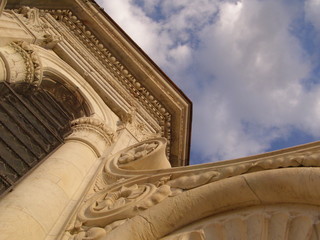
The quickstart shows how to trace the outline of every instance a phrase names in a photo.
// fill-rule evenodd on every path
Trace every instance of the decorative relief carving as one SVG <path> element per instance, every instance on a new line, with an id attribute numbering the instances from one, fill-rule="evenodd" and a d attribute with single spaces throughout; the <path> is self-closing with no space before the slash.
<path id="1" fill-rule="evenodd" d="M 82 205 L 77 218 L 70 232 L 72 239 L 89 239 L 87 238 L 75 238 L 81 236 L 93 236 L 93 231 L 95 234 L 102 233 L 107 236 L 110 231 L 118 226 L 117 221 L 125 222 L 129 219 L 171 197 L 174 197 L 186 191 L 197 188 L 216 181 L 239 175 L 258 171 L 275 169 L 286 167 L 304 167 L 316 166 L 320 167 L 320 151 L 319 147 L 310 150 L 290 152 L 273 156 L 259 157 L 245 161 L 239 162 L 227 163 L 223 166 L 215 164 L 207 164 L 203 166 L 192 166 L 188 168 L 178 168 L 158 170 L 140 171 L 121 170 L 123 165 L 138 161 L 151 154 L 159 148 L 158 142 L 149 140 L 128 148 L 120 153 L 112 157 L 106 162 L 106 166 L 102 173 L 98 178 L 95 185 L 99 184 L 99 189 Z M 213 225 L 197 228 L 193 231 L 179 235 L 173 236 L 167 239 L 205 239 L 208 237 L 207 232 Z M 239 217 L 239 219 L 246 219 L 247 215 Z M 220 223 L 214 223 L 216 229 Z M 223 222 L 223 227 L 230 223 Z M 113 223 L 115 227 L 110 227 Z"/>
<path id="2" fill-rule="evenodd" d="M 58 34 L 56 30 L 50 26 L 50 25 L 46 20 L 45 16 L 45 12 L 36 8 L 31 8 L 27 6 L 24 6 L 19 9 L 15 10 L 16 14 L 15 14 L 28 28 L 35 35 L 36 39 L 36 43 L 46 48 L 53 48 L 55 44 L 56 44 L 63 39 L 62 38 L 60 34 Z"/>
<path id="3" fill-rule="evenodd" d="M 100 136 L 109 144 L 110 144 L 114 141 L 115 137 L 115 132 L 109 128 L 106 124 L 99 120 L 91 117 L 84 117 L 73 120 L 71 123 L 71 126 L 73 130 L 73 134 L 69 137 L 73 137 L 73 135 L 77 135 L 78 132 L 83 132 L 83 130 L 88 131 L 86 130 L 92 131 L 96 133 Z"/>
<path id="4" fill-rule="evenodd" d="M 84 237 L 102 236 L 106 236 L 108 232 L 120 225 L 113 226 L 111 229 L 111 225 L 120 221 L 122 223 L 131 218 L 137 215 L 139 211 L 143 211 L 158 204 L 166 199 L 166 198 L 175 196 L 186 190 L 200 186 L 207 183 L 213 178 L 217 176 L 217 172 L 205 172 L 207 173 L 193 175 L 183 176 L 176 179 L 172 180 L 170 175 L 160 178 L 154 179 L 153 183 L 133 184 L 126 188 L 126 181 L 117 182 L 115 187 L 111 187 L 106 189 L 101 192 L 97 193 L 91 198 L 87 200 L 81 208 L 72 229 L 68 231 L 71 233 L 70 239 L 90 239 Z"/>
<path id="5" fill-rule="evenodd" d="M 24 81 L 33 85 L 38 86 L 41 84 L 43 71 L 41 65 L 40 59 L 36 51 L 29 43 L 21 41 L 16 41 L 11 43 L 7 46 L 0 48 L 0 55 L 3 59 L 8 65 L 6 71 L 8 75 L 6 80 L 10 83 L 15 82 L 20 82 Z"/>
<path id="6" fill-rule="evenodd" d="M 128 219 L 136 215 L 140 211 L 142 211 L 155 205 L 162 201 L 171 194 L 170 187 L 167 185 L 158 186 L 148 183 L 146 184 L 133 184 L 128 187 L 124 186 L 120 186 L 113 187 L 101 193 L 95 195 L 84 204 L 81 208 L 73 228 L 68 231 L 72 234 L 69 239 L 90 239 L 84 237 L 104 236 L 111 230 L 123 223 Z"/>
<path id="7" fill-rule="evenodd" d="M 39 86 L 41 82 L 42 78 L 42 73 L 43 71 L 41 65 L 40 59 L 36 51 L 31 45 L 26 42 L 20 41 L 16 41 L 18 42 L 13 42 L 9 45 L 11 46 L 18 52 L 23 56 L 27 69 L 27 71 L 26 82 L 30 83 L 34 85 Z"/>
<path id="8" fill-rule="evenodd" d="M 148 155 L 149 154 L 159 146 L 159 143 L 155 141 L 156 142 L 153 142 L 145 143 L 136 148 L 134 148 L 128 151 L 121 154 L 117 160 L 119 165 L 126 164 L 136 160 L 140 158 L 142 158 Z"/>
<path id="9" fill-rule="evenodd" d="M 36 28 L 41 28 L 42 30 L 41 23 L 39 9 L 35 8 L 31 8 L 27 6 L 22 6 L 18 11 L 18 13 L 25 17 L 27 21 L 26 22 L 32 26 Z"/>
<path id="10" fill-rule="evenodd" d="M 160 132 L 156 133 L 152 133 L 147 127 L 145 123 L 139 122 L 137 119 L 136 113 L 136 109 L 134 106 L 129 112 L 121 116 L 120 115 L 121 123 L 119 126 L 120 130 L 122 128 L 126 128 L 140 141 L 144 141 L 149 139 L 153 139 L 158 137 L 162 137 Z"/>
<path id="11" fill-rule="evenodd" d="M 48 13 L 49 13 L 57 20 L 63 22 L 68 29 L 86 46 L 91 50 L 91 51 L 110 72 L 117 81 L 114 83 L 110 80 L 111 87 L 117 88 L 117 84 L 119 83 L 129 91 L 134 98 L 139 100 L 139 101 L 144 107 L 158 122 L 161 127 L 161 133 L 158 133 L 167 138 L 169 143 L 167 147 L 167 155 L 169 156 L 170 152 L 171 132 L 171 115 L 167 109 L 127 70 L 112 54 L 76 16 L 69 10 L 43 10 Z M 140 139 L 147 139 L 153 137 L 155 137 L 146 135 Z M 101 73 L 101 69 L 96 69 L 97 71 Z M 66 41 L 70 41 L 67 37 Z"/>
<path id="12" fill-rule="evenodd" d="M 149 155 L 158 148 L 159 141 L 155 139 L 155 141 L 149 140 L 123 150 L 118 154 L 109 158 L 103 171 L 104 183 L 112 184 L 123 178 L 129 179 L 141 175 L 147 175 L 144 179 L 148 179 L 151 174 L 153 177 L 154 181 L 159 181 L 170 186 L 173 189 L 180 189 L 184 191 L 204 185 L 215 181 L 248 173 L 275 169 L 289 167 L 320 167 L 320 150 L 319 148 L 307 151 L 289 153 L 275 156 L 265 157 L 244 161 L 241 161 L 221 166 L 214 164 L 207 164 L 204 166 L 193 166 L 189 168 L 175 168 L 168 170 L 152 170 L 128 171 L 124 165 L 139 161 Z M 155 156 L 151 156 L 149 161 L 155 158 Z M 160 155 L 158 162 L 163 157 Z M 104 188 L 100 183 L 100 189 Z M 125 171 L 121 169 L 126 169 Z"/>
<path id="13" fill-rule="evenodd" d="M 280 239 L 300 240 L 303 239 L 318 239 L 319 229 L 319 215 L 318 208 L 311 208 L 304 206 L 294 206 L 288 205 L 286 206 L 266 206 L 257 209 L 253 208 L 246 209 L 233 213 L 226 213 L 221 216 L 208 218 L 190 227 L 187 226 L 184 231 L 180 229 L 180 233 L 170 235 L 160 239 L 163 240 L 194 240 L 217 239 L 221 240 L 240 239 L 257 239 L 261 240 Z"/>
<path id="14" fill-rule="evenodd" d="M 180 189 L 185 190 L 187 190 L 201 186 L 214 181 L 218 179 L 220 175 L 220 173 L 216 171 L 209 171 L 205 172 L 201 171 L 203 172 L 185 174 L 180 177 L 171 180 L 166 183 L 171 187 Z"/>

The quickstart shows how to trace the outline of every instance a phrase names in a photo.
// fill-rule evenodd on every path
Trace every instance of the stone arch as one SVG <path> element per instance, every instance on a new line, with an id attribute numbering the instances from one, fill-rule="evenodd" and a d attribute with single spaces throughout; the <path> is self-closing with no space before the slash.
<path id="1" fill-rule="evenodd" d="M 43 48 L 38 46 L 34 46 L 37 50 L 39 57 L 40 57 L 43 71 L 43 78 L 49 77 L 47 78 L 55 79 L 59 82 L 69 85 L 80 93 L 84 99 L 90 112 L 90 116 L 92 116 L 99 119 L 109 126 L 108 127 L 114 131 L 118 130 L 116 124 L 118 118 L 104 102 L 94 89 L 90 85 L 79 73 L 60 58 L 51 50 L 47 50 Z"/>
<path id="2" fill-rule="evenodd" d="M 0 194 L 8 191 L 14 185 L 22 179 L 55 149 L 64 142 L 64 138 L 71 133 L 71 120 L 92 116 L 110 123 L 114 123 L 111 112 L 106 111 L 104 103 L 100 98 L 79 74 L 51 51 L 25 42 L 13 42 L 7 46 L 0 48 L 0 113 L 1 117 L 0 126 L 2 130 L 0 140 L 0 148 L 2 155 L 0 159 Z"/>
<path id="3" fill-rule="evenodd" d="M 82 96 L 86 103 L 91 116 L 93 116 L 105 122 L 112 130 L 116 131 L 117 116 L 111 111 L 101 98 L 85 79 L 78 72 L 84 70 L 78 69 L 77 71 L 60 58 L 51 50 L 47 50 L 39 46 L 20 41 L 17 42 L 13 42 L 3 47 L 0 47 L 0 82 L 6 81 L 11 84 L 25 82 L 35 86 L 40 86 L 43 79 L 52 79 L 71 87 L 72 89 L 76 89 L 78 93 Z"/>
<path id="4" fill-rule="evenodd" d="M 286 168 L 250 173 L 213 182 L 185 192 L 171 198 L 168 198 L 160 203 L 140 213 L 113 231 L 104 238 L 105 240 L 114 239 L 149 239 L 147 240 L 164 238 L 169 240 L 178 239 L 206 239 L 201 227 L 197 229 L 192 229 L 192 224 L 196 224 L 204 220 L 200 225 L 206 225 L 204 218 L 206 218 L 212 221 L 224 214 L 231 216 L 236 216 L 238 211 L 252 207 L 263 209 L 267 206 L 271 206 L 276 205 L 280 206 L 282 212 L 290 212 L 291 206 L 299 206 L 298 213 L 308 219 L 313 219 L 314 221 L 308 221 L 308 226 L 302 226 L 298 225 L 295 227 L 306 227 L 310 228 L 310 238 L 318 235 L 318 227 L 319 211 L 313 216 L 307 208 L 313 208 L 319 210 L 320 196 L 318 185 L 320 178 L 320 173 L 318 168 L 308 168 L 298 167 L 296 168 Z"/>

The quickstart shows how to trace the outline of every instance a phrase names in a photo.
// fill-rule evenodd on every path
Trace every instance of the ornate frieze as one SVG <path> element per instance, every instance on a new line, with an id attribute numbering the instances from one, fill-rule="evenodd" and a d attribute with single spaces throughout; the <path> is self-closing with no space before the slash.
<path id="1" fill-rule="evenodd" d="M 138 61 L 136 63 L 144 72 L 147 76 L 140 80 L 135 75 L 121 60 L 116 57 L 105 43 L 95 36 L 88 26 L 88 24 L 74 14 L 72 10 L 68 9 L 56 10 L 58 9 L 40 9 L 29 7 L 22 7 L 11 12 L 25 27 L 34 37 L 34 43 L 47 48 L 52 48 L 59 54 L 63 52 L 68 53 L 70 47 L 74 49 L 76 55 L 66 57 L 75 60 L 78 56 L 82 59 L 91 59 L 92 63 L 88 69 L 82 69 L 83 65 L 78 65 L 81 69 L 79 72 L 83 77 L 89 81 L 93 81 L 91 78 L 95 79 L 95 84 L 103 89 L 105 87 L 114 89 L 121 97 L 124 101 L 124 106 L 117 106 L 113 95 L 103 99 L 107 101 L 113 111 L 120 116 L 124 111 L 128 111 L 130 107 L 135 107 L 140 117 L 136 125 L 128 125 L 127 128 L 130 132 L 133 131 L 139 141 L 151 138 L 157 136 L 164 136 L 168 141 L 166 152 L 167 156 L 172 156 L 174 165 L 181 165 L 185 160 L 187 152 L 183 144 L 186 140 L 185 128 L 186 126 L 185 118 L 187 117 L 184 112 L 185 105 L 181 104 L 180 97 L 167 90 L 162 83 L 163 79 L 158 77 Z M 175 107 L 179 108 L 179 117 L 172 119 L 172 112 Z M 166 106 L 167 104 L 162 98 L 165 94 L 175 106 Z M 152 84 L 164 94 L 156 97 L 154 91 Z M 150 90 L 146 83 L 146 77 L 150 78 L 150 82 L 152 86 Z M 172 137 L 173 133 L 178 141 L 172 142 Z M 105 80 L 101 82 L 96 79 L 97 76 Z M 172 130 L 173 124 L 179 126 Z M 106 29 L 111 35 L 114 34 L 108 29 Z"/>
<path id="2" fill-rule="evenodd" d="M 118 226 L 123 223 L 128 219 L 136 215 L 139 211 L 147 209 L 161 202 L 171 194 L 170 188 L 168 185 L 156 186 L 157 185 L 146 183 L 148 184 L 135 184 L 128 186 L 117 186 L 111 189 L 106 193 L 99 194 L 98 197 L 90 199 L 86 203 L 81 209 L 78 215 L 76 226 L 72 231 L 77 233 L 71 238 L 76 239 L 84 239 L 94 231 L 106 235 L 107 232 L 115 228 L 114 224 L 116 221 Z M 113 227 L 109 226 L 113 223 Z"/>
<path id="3" fill-rule="evenodd" d="M 169 156 L 170 152 L 171 138 L 171 114 L 161 102 L 137 79 L 129 71 L 99 40 L 70 10 L 40 10 L 46 13 L 50 13 L 56 20 L 61 21 L 76 38 L 89 49 L 93 55 L 97 58 L 112 75 L 116 81 L 106 78 L 115 89 L 119 88 L 119 83 L 130 93 L 132 98 L 138 100 L 143 107 L 159 124 L 161 133 L 160 134 L 168 140 L 167 155 Z M 95 70 L 103 75 L 100 68 L 96 68 Z M 73 45 L 72 40 L 66 37 L 65 40 L 70 42 Z M 140 123 L 140 128 L 143 134 L 144 127 Z M 138 139 L 143 140 L 148 138 L 148 135 Z M 128 99 L 129 103 L 133 100 Z M 122 92 L 120 88 L 118 93 Z M 135 111 L 139 111 L 138 107 Z"/>
<path id="4" fill-rule="evenodd" d="M 35 41 L 34 43 L 43 47 L 48 48 L 53 48 L 56 44 L 62 40 L 62 38 L 60 34 L 49 24 L 45 17 L 45 13 L 36 8 L 31 8 L 27 6 L 24 6 L 19 9 L 15 11 L 15 16 L 27 27 L 28 31 L 29 31 L 34 35 Z"/>
<path id="5" fill-rule="evenodd" d="M 42 79 L 42 73 L 43 71 L 41 67 L 41 62 L 39 57 L 36 51 L 29 43 L 21 41 L 15 41 L 6 46 L 0 48 L 0 56 L 5 64 L 4 72 L 6 72 L 6 76 L 4 79 L 0 79 L 0 81 L 6 81 L 12 83 L 26 82 L 36 86 L 40 86 Z"/>
<path id="6" fill-rule="evenodd" d="M 126 128 L 136 137 L 138 141 L 142 141 L 159 137 L 161 137 L 161 133 L 159 132 L 154 132 L 154 133 L 148 128 L 146 124 L 138 121 L 137 119 L 136 108 L 133 107 L 129 112 L 125 114 L 120 116 L 121 122 L 118 127 L 120 128 L 118 129 Z"/>
<path id="7" fill-rule="evenodd" d="M 106 162 L 104 169 L 98 177 L 91 191 L 83 204 L 78 211 L 76 218 L 71 224 L 67 232 L 70 239 L 86 239 L 91 236 L 94 239 L 108 239 L 109 234 L 123 224 L 131 225 L 135 222 L 127 219 L 139 217 L 145 212 L 164 202 L 178 201 L 176 197 L 181 196 L 181 200 L 190 195 L 185 195 L 186 192 L 201 192 L 202 187 L 221 182 L 224 187 L 222 181 L 232 178 L 237 179 L 242 182 L 240 175 L 247 176 L 251 176 L 250 174 L 262 171 L 266 172 L 285 168 L 289 169 L 293 167 L 299 169 L 303 167 L 320 167 L 320 147 L 314 147 L 295 150 L 277 154 L 267 154 L 251 158 L 238 161 L 227 162 L 223 164 L 209 164 L 180 168 L 152 170 L 148 170 L 148 161 L 151 165 L 154 159 L 165 158 L 163 154 L 159 156 L 154 155 L 163 143 L 159 139 L 155 139 L 139 143 L 120 152 L 110 157 Z M 176 237 L 189 236 L 205 236 L 203 232 L 185 233 Z M 205 199 L 200 195 L 194 195 L 194 199 L 198 198 Z M 260 200 L 254 200 L 256 205 Z M 144 164 L 138 164 L 140 160 Z M 249 186 L 248 191 L 252 191 Z M 247 184 L 245 181 L 241 184 Z M 126 166 L 132 164 L 130 167 Z"/>

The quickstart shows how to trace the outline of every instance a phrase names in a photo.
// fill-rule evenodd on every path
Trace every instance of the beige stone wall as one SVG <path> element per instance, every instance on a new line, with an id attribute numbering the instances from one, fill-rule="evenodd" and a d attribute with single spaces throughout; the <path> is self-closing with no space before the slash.
<path id="1" fill-rule="evenodd" d="M 158 150 L 166 143 L 161 138 L 138 143 L 107 158 L 104 167 L 94 183 L 85 200 L 77 209 L 75 217 L 69 222 L 63 240 L 88 239 L 105 240 L 124 239 L 141 240 L 162 239 L 167 240 L 218 239 L 318 239 L 319 233 L 319 214 L 320 192 L 317 187 L 320 180 L 320 147 L 319 142 L 271 153 L 229 161 L 188 167 L 172 168 L 165 164 L 166 156 Z"/>
<path id="2" fill-rule="evenodd" d="M 18 10 L 3 10 L 6 1 L 0 1 L 0 80 L 10 83 L 25 82 L 40 87 L 43 78 L 56 79 L 78 89 L 88 105 L 91 115 L 72 122 L 73 132 L 57 150 L 0 201 L 0 239 L 118 240 L 187 239 L 319 239 L 319 214 L 320 192 L 318 188 L 320 180 L 320 142 L 271 153 L 223 162 L 195 166 L 171 168 L 170 162 L 178 165 L 187 162 L 190 104 L 184 98 L 133 44 L 89 1 L 65 0 L 66 4 L 77 5 L 78 17 L 70 10 L 40 9 L 20 6 Z M 94 35 L 83 22 L 88 22 L 97 28 Z"/>
<path id="3" fill-rule="evenodd" d="M 119 150 L 138 142 L 139 137 L 150 134 L 145 130 L 135 129 L 136 124 L 140 124 L 131 118 L 127 123 L 120 120 L 119 116 L 114 113 L 105 102 L 102 97 L 85 78 L 85 70 L 79 66 L 71 66 L 66 62 L 52 49 L 61 41 L 58 54 L 78 58 L 67 52 L 74 51 L 73 46 L 65 45 L 60 37 L 59 30 L 52 27 L 50 21 L 56 21 L 51 16 L 41 17 L 38 9 L 32 9 L 24 7 L 17 11 L 8 11 L 2 12 L 5 4 L 2 0 L 0 4 L 0 27 L 1 32 L 0 43 L 0 81 L 11 83 L 25 82 L 39 87 L 43 78 L 56 79 L 77 89 L 85 100 L 90 109 L 91 116 L 87 118 L 77 119 L 72 123 L 73 133 L 66 139 L 64 144 L 51 155 L 38 167 L 18 184 L 12 191 L 0 199 L 0 239 L 57 239 L 65 229 L 65 225 L 73 214 L 75 209 L 81 202 L 103 164 L 105 157 Z M 80 65 L 85 59 L 76 59 Z M 82 66 L 91 63 L 83 62 Z"/>

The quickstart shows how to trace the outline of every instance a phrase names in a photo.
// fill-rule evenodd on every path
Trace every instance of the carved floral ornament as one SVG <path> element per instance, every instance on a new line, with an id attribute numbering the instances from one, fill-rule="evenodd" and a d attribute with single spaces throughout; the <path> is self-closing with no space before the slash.
<path id="1" fill-rule="evenodd" d="M 6 79 L 0 79 L 0 81 L 6 81 L 10 83 L 22 82 L 26 82 L 31 84 L 35 86 L 39 86 L 41 84 L 43 72 L 40 59 L 35 49 L 29 43 L 22 41 L 14 41 L 8 45 L 0 48 L 0 58 L 4 61 L 6 68 L 5 70 L 6 74 Z"/>
<path id="2" fill-rule="evenodd" d="M 138 100 L 140 104 L 142 104 L 143 108 L 149 112 L 151 116 L 155 118 L 160 126 L 161 135 L 167 139 L 168 143 L 166 151 L 167 156 L 170 156 L 171 136 L 171 124 L 172 118 L 171 114 L 161 102 L 137 79 L 131 73 L 109 50 L 106 46 L 104 46 L 101 42 L 87 27 L 82 21 L 69 10 L 40 10 L 41 14 L 47 13 L 65 25 L 74 36 L 91 51 L 94 56 L 99 60 L 110 73 L 116 81 L 112 79 L 107 78 L 112 87 L 122 94 L 123 89 L 119 89 L 118 83 L 120 83 L 122 87 L 128 91 L 133 98 Z M 103 75 L 100 68 L 92 65 L 96 71 Z M 73 45 L 74 45 L 73 40 L 68 38 L 63 39 Z M 123 95 L 124 98 L 131 102 L 132 100 Z M 150 121 L 149 124 L 154 125 Z M 49 20 L 46 14 L 45 17 Z"/>
<path id="3" fill-rule="evenodd" d="M 70 139 L 78 137 L 76 136 L 80 136 L 84 133 L 87 132 L 91 132 L 103 139 L 106 144 L 109 145 L 115 140 L 115 132 L 106 125 L 105 123 L 98 119 L 91 117 L 82 117 L 77 119 L 76 119 L 71 122 L 71 126 L 73 130 L 73 133 L 67 138 Z M 84 134 L 85 139 L 89 135 L 85 134 Z"/>
<path id="4" fill-rule="evenodd" d="M 156 121 L 156 123 L 149 119 L 145 119 L 149 125 L 156 130 L 156 134 L 165 137 L 168 141 L 166 153 L 169 157 L 171 152 L 172 130 L 172 118 L 171 114 L 164 104 L 158 99 L 130 72 L 88 28 L 72 11 L 64 9 L 41 9 L 26 7 L 12 10 L 12 13 L 22 21 L 32 32 L 36 37 L 37 44 L 46 48 L 51 48 L 61 41 L 66 42 L 76 50 L 81 55 L 86 58 L 85 53 L 78 48 L 79 42 L 83 44 L 94 56 L 114 78 L 107 78 L 110 85 L 130 103 L 133 98 L 138 100 L 143 107 L 136 111 L 146 110 Z M 104 72 L 100 66 L 93 64 L 91 67 L 104 77 Z M 172 94 L 160 86 L 166 93 L 170 99 L 174 100 L 176 98 Z M 138 140 L 144 140 L 150 136 L 144 134 Z M 176 104 L 183 109 L 183 107 L 180 102 L 176 100 Z M 70 38 L 71 33 L 75 38 Z M 180 125 L 184 125 L 183 119 Z M 113 32 L 109 32 L 111 36 Z M 154 76 L 149 77 L 154 79 Z"/>
<path id="5" fill-rule="evenodd" d="M 50 25 L 45 17 L 45 11 L 35 8 L 31 8 L 27 6 L 23 6 L 19 9 L 16 9 L 14 15 L 22 21 L 28 28 L 28 30 L 32 32 L 32 34 L 35 38 L 35 44 L 39 45 L 48 49 L 52 49 L 56 44 L 62 40 L 60 33 Z"/>
<path id="6" fill-rule="evenodd" d="M 66 232 L 67 238 L 77 240 L 84 239 L 101 240 L 116 239 L 114 233 L 124 232 L 125 227 L 135 226 L 146 217 L 152 216 L 157 212 L 165 210 L 167 214 L 179 205 L 183 206 L 191 195 L 194 202 L 205 200 L 207 195 L 208 201 L 213 201 L 211 206 L 207 207 L 207 211 L 201 210 L 202 205 L 194 205 L 191 201 L 189 205 L 194 207 L 193 211 L 197 212 L 194 220 L 209 216 L 214 212 L 218 213 L 229 207 L 236 206 L 231 204 L 232 201 L 240 206 L 253 206 L 274 201 L 282 201 L 284 193 L 279 192 L 273 196 L 272 188 L 269 185 L 274 183 L 270 182 L 269 172 L 280 184 L 279 188 L 286 192 L 285 186 L 289 185 L 289 192 L 293 191 L 291 185 L 294 186 L 300 181 L 292 176 L 303 175 L 305 179 L 309 179 L 310 171 L 320 177 L 318 168 L 308 168 L 312 167 L 320 167 L 320 147 L 270 156 L 258 157 L 244 161 L 226 163 L 222 166 L 215 164 L 173 168 L 166 168 L 159 170 L 136 169 L 133 165 L 129 168 L 124 165 L 146 160 L 152 162 L 153 154 L 163 147 L 164 142 L 160 138 L 146 141 L 128 148 L 107 159 L 104 169 L 97 178 L 91 192 L 81 206 L 76 217 L 70 224 Z M 316 193 L 310 196 L 294 198 L 295 194 L 298 195 L 307 190 L 299 188 L 292 198 L 284 200 L 294 203 L 312 203 L 319 205 L 320 195 Z M 259 193 L 252 194 L 252 189 L 247 187 L 249 181 L 261 183 L 264 192 L 270 190 L 269 194 L 259 196 Z M 184 225 L 172 224 L 172 228 L 154 237 L 148 237 L 142 239 L 157 239 Z M 227 197 L 232 191 L 244 191 L 241 198 Z M 191 222 L 187 214 L 181 224 L 186 224 Z M 227 199 L 221 203 L 214 201 L 215 197 Z M 184 234 L 188 236 L 202 236 L 201 233 Z M 167 239 L 178 239 L 185 235 L 177 235 L 177 237 Z M 311 179 L 311 184 L 315 185 L 317 181 Z M 186 213 L 179 207 L 182 216 Z M 217 188 L 224 192 L 215 192 Z M 144 231 L 142 225 L 138 231 Z M 122 239 L 140 239 L 132 237 Z M 216 210 L 209 210 L 215 205 Z M 243 175 L 249 180 L 244 181 Z M 274 198 L 275 200 L 270 200 L 270 196 Z M 263 187 L 266 183 L 269 187 Z M 194 238 L 180 238 L 183 239 L 192 239 Z M 283 173 L 288 174 L 283 177 Z M 201 196 L 197 201 L 197 196 Z M 221 206 L 226 203 L 226 207 Z M 247 198 L 252 200 L 244 200 Z"/>

